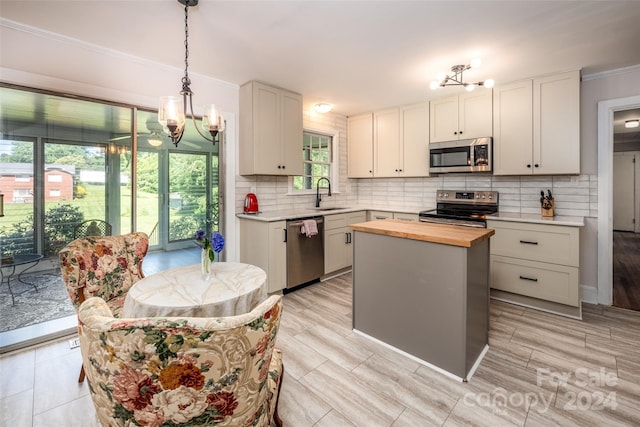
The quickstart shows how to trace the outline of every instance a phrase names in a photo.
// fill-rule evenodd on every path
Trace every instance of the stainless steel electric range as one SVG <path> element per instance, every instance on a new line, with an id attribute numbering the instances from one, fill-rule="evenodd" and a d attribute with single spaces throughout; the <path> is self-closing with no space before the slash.
<path id="1" fill-rule="evenodd" d="M 486 228 L 486 218 L 487 216 L 498 212 L 498 192 L 489 191 L 437 190 L 436 197 L 437 208 L 432 210 L 426 210 L 419 213 L 420 222 L 442 223 L 447 224 L 482 228 Z"/>

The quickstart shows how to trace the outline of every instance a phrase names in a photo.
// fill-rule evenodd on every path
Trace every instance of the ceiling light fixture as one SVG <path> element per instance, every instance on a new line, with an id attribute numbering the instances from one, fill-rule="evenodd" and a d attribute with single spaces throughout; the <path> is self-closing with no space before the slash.
<path id="1" fill-rule="evenodd" d="M 332 104 L 326 103 L 318 103 L 314 105 L 314 110 L 320 113 L 326 113 L 332 110 L 333 106 Z"/>
<path id="2" fill-rule="evenodd" d="M 198 0 L 177 0 L 180 4 L 184 5 L 185 23 L 185 68 L 184 75 L 181 80 L 182 84 L 181 97 L 175 96 L 166 96 L 160 98 L 160 104 L 158 114 L 158 120 L 170 137 L 176 148 L 182 138 L 185 128 L 186 114 L 187 110 L 197 131 L 203 138 L 215 144 L 217 134 L 225 129 L 225 122 L 222 116 L 222 110 L 214 104 L 209 104 L 205 106 L 202 121 L 202 128 L 211 135 L 211 138 L 207 137 L 199 128 L 193 110 L 193 102 L 192 98 L 193 94 L 190 87 L 191 82 L 188 73 L 188 58 L 189 54 L 188 43 L 188 8 L 198 4 Z"/>
<path id="3" fill-rule="evenodd" d="M 632 119 L 634 120 L 629 120 L 625 121 L 625 128 L 636 128 L 640 126 L 640 120 L 636 119 Z"/>
<path id="4" fill-rule="evenodd" d="M 452 74 L 448 74 L 442 73 L 438 76 L 438 80 L 432 81 L 430 85 L 431 89 L 436 89 L 440 87 L 451 86 L 463 86 L 468 91 L 474 90 L 476 86 L 483 86 L 487 88 L 492 88 L 494 85 L 494 79 L 488 79 L 483 81 L 472 83 L 467 83 L 463 82 L 463 72 L 473 68 L 477 68 L 481 63 L 479 59 L 473 59 L 469 65 L 454 65 L 451 69 Z"/>

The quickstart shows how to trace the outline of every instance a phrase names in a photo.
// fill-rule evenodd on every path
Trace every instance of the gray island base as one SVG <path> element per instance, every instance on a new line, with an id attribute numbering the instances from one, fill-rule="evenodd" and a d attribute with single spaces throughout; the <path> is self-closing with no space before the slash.
<path id="1" fill-rule="evenodd" d="M 470 378 L 488 349 L 489 307 L 489 238 L 494 232 L 489 229 L 468 230 L 473 235 L 468 239 L 449 239 L 450 233 L 461 233 L 459 226 L 383 220 L 354 225 L 353 296 L 353 331 L 379 341 L 451 377 L 464 381 Z"/>

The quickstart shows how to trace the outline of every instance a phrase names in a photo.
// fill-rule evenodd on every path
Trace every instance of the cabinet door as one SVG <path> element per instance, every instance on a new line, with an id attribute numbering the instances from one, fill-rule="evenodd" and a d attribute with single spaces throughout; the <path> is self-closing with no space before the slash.
<path id="1" fill-rule="evenodd" d="M 489 137 L 493 135 L 493 120 L 492 97 L 492 90 L 488 89 L 477 90 L 460 95 L 459 101 L 458 130 L 458 139 L 467 139 L 483 137 Z"/>
<path id="2" fill-rule="evenodd" d="M 375 112 L 373 117 L 374 123 L 374 177 L 397 177 L 403 168 L 400 156 L 399 110 L 395 108 L 387 110 Z"/>
<path id="3" fill-rule="evenodd" d="M 347 266 L 352 266 L 353 262 L 353 240 L 355 233 L 351 229 L 347 227 L 346 231 L 348 235 L 347 242 L 345 257 L 345 261 Z M 349 225 L 358 223 L 367 222 L 367 213 L 368 212 L 364 211 L 348 214 L 348 219 L 347 221 Z"/>
<path id="4" fill-rule="evenodd" d="M 330 230 L 326 230 L 324 234 L 325 240 L 325 251 L 324 268 L 325 274 L 331 273 L 349 266 L 350 264 L 347 259 L 349 245 L 348 244 L 348 229 L 345 227 Z"/>
<path id="5" fill-rule="evenodd" d="M 281 157 L 282 153 L 280 140 L 281 118 L 280 90 L 263 84 L 254 83 L 253 90 L 253 129 L 254 157 L 253 161 L 255 174 L 280 174 L 282 163 Z"/>
<path id="6" fill-rule="evenodd" d="M 422 103 L 401 108 L 400 115 L 400 132 L 402 168 L 400 176 L 411 177 L 425 177 L 429 175 L 428 171 L 429 165 L 428 147 L 429 141 L 429 103 Z"/>
<path id="7" fill-rule="evenodd" d="M 430 142 L 438 142 L 454 140 L 458 140 L 458 95 L 429 102 L 430 104 Z"/>
<path id="8" fill-rule="evenodd" d="M 347 143 L 348 151 L 348 177 L 353 178 L 369 178 L 373 177 L 373 115 L 370 113 L 348 118 L 348 139 Z"/>
<path id="9" fill-rule="evenodd" d="M 547 174 L 580 174 L 580 71 L 576 71 L 535 79 L 533 80 L 534 131 L 533 135 L 534 173 Z M 535 168 L 536 163 L 539 167 Z"/>
<path id="10" fill-rule="evenodd" d="M 269 293 L 280 291 L 286 287 L 286 243 L 285 239 L 286 225 L 286 221 L 269 222 L 269 240 L 268 244 L 269 250 L 269 267 L 267 272 L 268 278 L 268 289 Z"/>
<path id="11" fill-rule="evenodd" d="M 282 95 L 281 99 L 282 111 L 282 140 L 281 162 L 282 168 L 279 173 L 282 175 L 303 175 L 303 162 L 302 149 L 303 139 L 302 96 L 293 92 L 281 91 Z"/>
<path id="12" fill-rule="evenodd" d="M 494 142 L 493 149 L 494 175 L 522 175 L 531 174 L 533 169 L 532 159 L 533 135 L 533 103 L 532 80 L 522 81 L 494 89 L 493 95 L 494 99 Z"/>

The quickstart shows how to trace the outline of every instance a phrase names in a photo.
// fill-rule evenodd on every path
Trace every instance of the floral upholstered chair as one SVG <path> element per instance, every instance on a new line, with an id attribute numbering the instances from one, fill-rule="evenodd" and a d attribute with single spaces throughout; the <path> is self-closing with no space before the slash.
<path id="1" fill-rule="evenodd" d="M 216 318 L 114 318 L 107 304 L 98 297 L 87 299 L 81 306 L 79 312 L 80 347 L 88 381 L 98 420 L 105 426 L 259 426 L 282 425 L 277 413 L 277 402 L 283 371 L 281 352 L 274 347 L 282 310 L 281 296 L 271 296 L 246 315 Z"/>
<path id="2" fill-rule="evenodd" d="M 136 232 L 124 235 L 80 238 L 71 242 L 58 252 L 62 277 L 73 305 L 77 311 L 82 302 L 91 297 L 97 296 L 105 300 L 114 315 L 118 317 L 122 309 L 126 295 L 131 286 L 144 277 L 142 269 L 142 260 L 147 253 L 149 240 L 146 234 L 141 232 Z M 84 381 L 84 372 L 81 368 L 79 382 Z"/>

